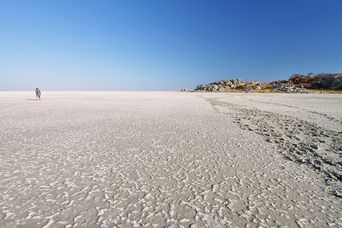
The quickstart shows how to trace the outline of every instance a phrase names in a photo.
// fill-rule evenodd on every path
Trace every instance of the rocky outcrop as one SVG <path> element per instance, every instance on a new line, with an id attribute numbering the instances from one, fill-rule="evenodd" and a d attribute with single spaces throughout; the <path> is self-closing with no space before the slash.
<path id="1" fill-rule="evenodd" d="M 278 80 L 280 81 L 276 81 L 272 82 L 272 88 L 273 86 L 272 92 L 279 93 L 308 93 L 308 91 L 302 86 L 298 86 L 294 85 L 291 81 L 285 80 Z"/>
<path id="2" fill-rule="evenodd" d="M 329 75 L 321 77 L 320 84 L 321 84 L 323 88 L 333 90 L 342 89 L 342 74 L 335 74 L 333 75 Z"/>
<path id="3" fill-rule="evenodd" d="M 262 88 L 262 83 L 258 82 L 252 82 L 254 83 L 249 83 L 247 84 L 245 89 L 244 90 L 245 92 L 249 92 L 261 90 Z"/>
<path id="4" fill-rule="evenodd" d="M 288 81 L 298 86 L 299 85 L 303 86 L 304 88 L 311 89 L 320 89 L 337 90 L 342 89 L 342 74 L 334 74 L 326 73 L 314 74 L 310 73 L 306 75 L 296 74 L 295 74 L 290 77 Z"/>
<path id="5" fill-rule="evenodd" d="M 261 83 L 259 82 L 249 82 L 238 78 L 236 79 L 226 80 L 222 80 L 207 84 L 198 85 L 195 89 L 195 91 L 216 92 L 228 92 L 234 90 L 238 90 L 245 91 L 247 92 L 256 90 L 261 89 Z"/>
<path id="6" fill-rule="evenodd" d="M 260 91 L 264 92 L 287 93 L 307 93 L 312 89 L 338 90 L 342 90 L 342 74 L 330 74 L 324 73 L 316 74 L 310 73 L 306 75 L 298 74 L 293 75 L 287 80 L 280 80 L 269 83 L 259 82 L 251 82 L 239 79 L 223 80 L 218 81 L 207 84 L 198 85 L 194 91 L 207 92 L 231 92 L 235 91 L 240 92 L 247 92 Z"/>

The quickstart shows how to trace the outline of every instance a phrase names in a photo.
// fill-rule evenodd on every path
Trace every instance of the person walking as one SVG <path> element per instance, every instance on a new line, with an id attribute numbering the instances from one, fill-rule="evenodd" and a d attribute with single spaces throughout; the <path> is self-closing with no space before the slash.
<path id="1" fill-rule="evenodd" d="M 36 95 L 36 99 L 39 100 L 37 99 L 41 100 L 41 92 L 37 87 L 35 91 Z"/>

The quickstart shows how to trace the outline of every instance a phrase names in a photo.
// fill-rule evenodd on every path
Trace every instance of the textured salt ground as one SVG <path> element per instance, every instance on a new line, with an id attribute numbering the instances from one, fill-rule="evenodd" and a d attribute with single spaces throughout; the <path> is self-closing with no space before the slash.
<path id="1" fill-rule="evenodd" d="M 207 100 L 217 95 L 164 92 L 45 92 L 42 102 L 35 102 L 29 92 L 1 92 L 0 97 L 0 227 L 110 227 L 114 226 L 131 227 L 246 227 L 267 226 L 312 227 L 341 226 L 341 199 L 331 195 L 320 173 L 308 167 L 285 159 L 277 144 L 266 142 L 264 135 L 242 128 L 236 121 L 234 108 L 223 107 L 219 111 Z M 273 102 L 275 109 L 288 100 L 292 96 L 272 95 L 270 100 L 265 99 L 257 106 L 261 109 L 270 108 Z M 233 98 L 228 94 L 219 96 L 232 103 L 244 99 L 242 94 Z M 322 96 L 322 103 L 338 98 L 337 102 L 341 108 L 341 97 L 326 97 Z M 322 125 L 329 124 L 328 120 L 322 116 L 315 121 Z M 329 116 L 339 119 L 341 114 L 330 112 Z M 250 99 L 259 99 L 256 94 Z M 303 97 L 303 107 L 307 104 Z M 322 104 L 313 102 L 313 106 Z M 296 98 L 299 105 L 301 98 Z M 287 109 L 282 114 L 289 114 Z"/>
<path id="2" fill-rule="evenodd" d="M 277 94 L 277 95 L 270 93 L 251 94 L 246 93 L 244 94 L 234 94 L 224 95 L 220 100 L 224 101 L 225 100 L 246 108 L 256 108 L 263 111 L 267 111 L 279 114 L 282 114 L 298 118 L 318 125 L 326 129 L 329 129 L 337 131 L 342 131 L 341 127 L 342 125 L 342 95 L 336 94 Z"/>
<path id="3" fill-rule="evenodd" d="M 259 108 L 253 107 L 253 105 L 246 106 L 234 104 L 237 96 L 232 95 L 230 98 L 211 97 L 206 99 L 214 106 L 217 111 L 233 116 L 234 122 L 238 124 L 241 129 L 252 131 L 265 137 L 268 142 L 277 144 L 284 157 L 292 161 L 305 164 L 323 174 L 327 185 L 332 189 L 332 193 L 338 197 L 342 197 L 342 132 L 323 128 L 311 120 L 310 122 L 305 120 L 306 115 L 296 116 L 290 116 L 267 111 L 263 111 Z M 314 113 L 318 114 L 326 120 L 326 115 L 315 111 Z M 242 98 L 253 100 L 247 96 L 240 96 L 239 95 L 240 103 Z M 285 107 L 291 107 L 296 108 L 298 107 L 286 105 Z M 273 103 L 280 106 L 284 106 L 283 104 Z M 263 103 L 270 104 L 270 102 L 260 102 Z M 311 109 L 306 111 L 312 113 Z M 302 97 L 303 100 L 308 97 Z M 339 124 L 336 120 L 335 124 Z M 263 97 L 259 95 L 258 98 Z M 332 117 L 328 119 L 331 121 Z"/>

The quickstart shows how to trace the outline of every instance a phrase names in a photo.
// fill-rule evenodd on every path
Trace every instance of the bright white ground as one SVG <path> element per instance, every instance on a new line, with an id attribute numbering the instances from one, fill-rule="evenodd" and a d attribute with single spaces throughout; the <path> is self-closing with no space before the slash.
<path id="1" fill-rule="evenodd" d="M 111 227 L 115 225 L 126 227 L 219 227 L 266 226 L 311 227 L 342 226 L 341 199 L 329 194 L 322 175 L 307 167 L 285 159 L 276 144 L 266 142 L 262 136 L 247 130 L 242 130 L 233 120 L 231 115 L 216 111 L 207 99 L 211 97 L 218 97 L 235 104 L 290 115 L 312 121 L 321 126 L 341 131 L 342 95 L 221 94 L 180 93 L 174 92 L 43 92 L 42 102 L 34 101 L 34 92 L 0 92 L 0 227 Z"/>

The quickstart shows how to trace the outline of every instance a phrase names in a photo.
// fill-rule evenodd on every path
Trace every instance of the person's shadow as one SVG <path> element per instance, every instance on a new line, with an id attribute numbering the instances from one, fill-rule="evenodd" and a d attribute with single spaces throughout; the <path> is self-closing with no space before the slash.
<path id="1" fill-rule="evenodd" d="M 37 101 L 37 99 L 25 99 L 28 101 Z"/>

